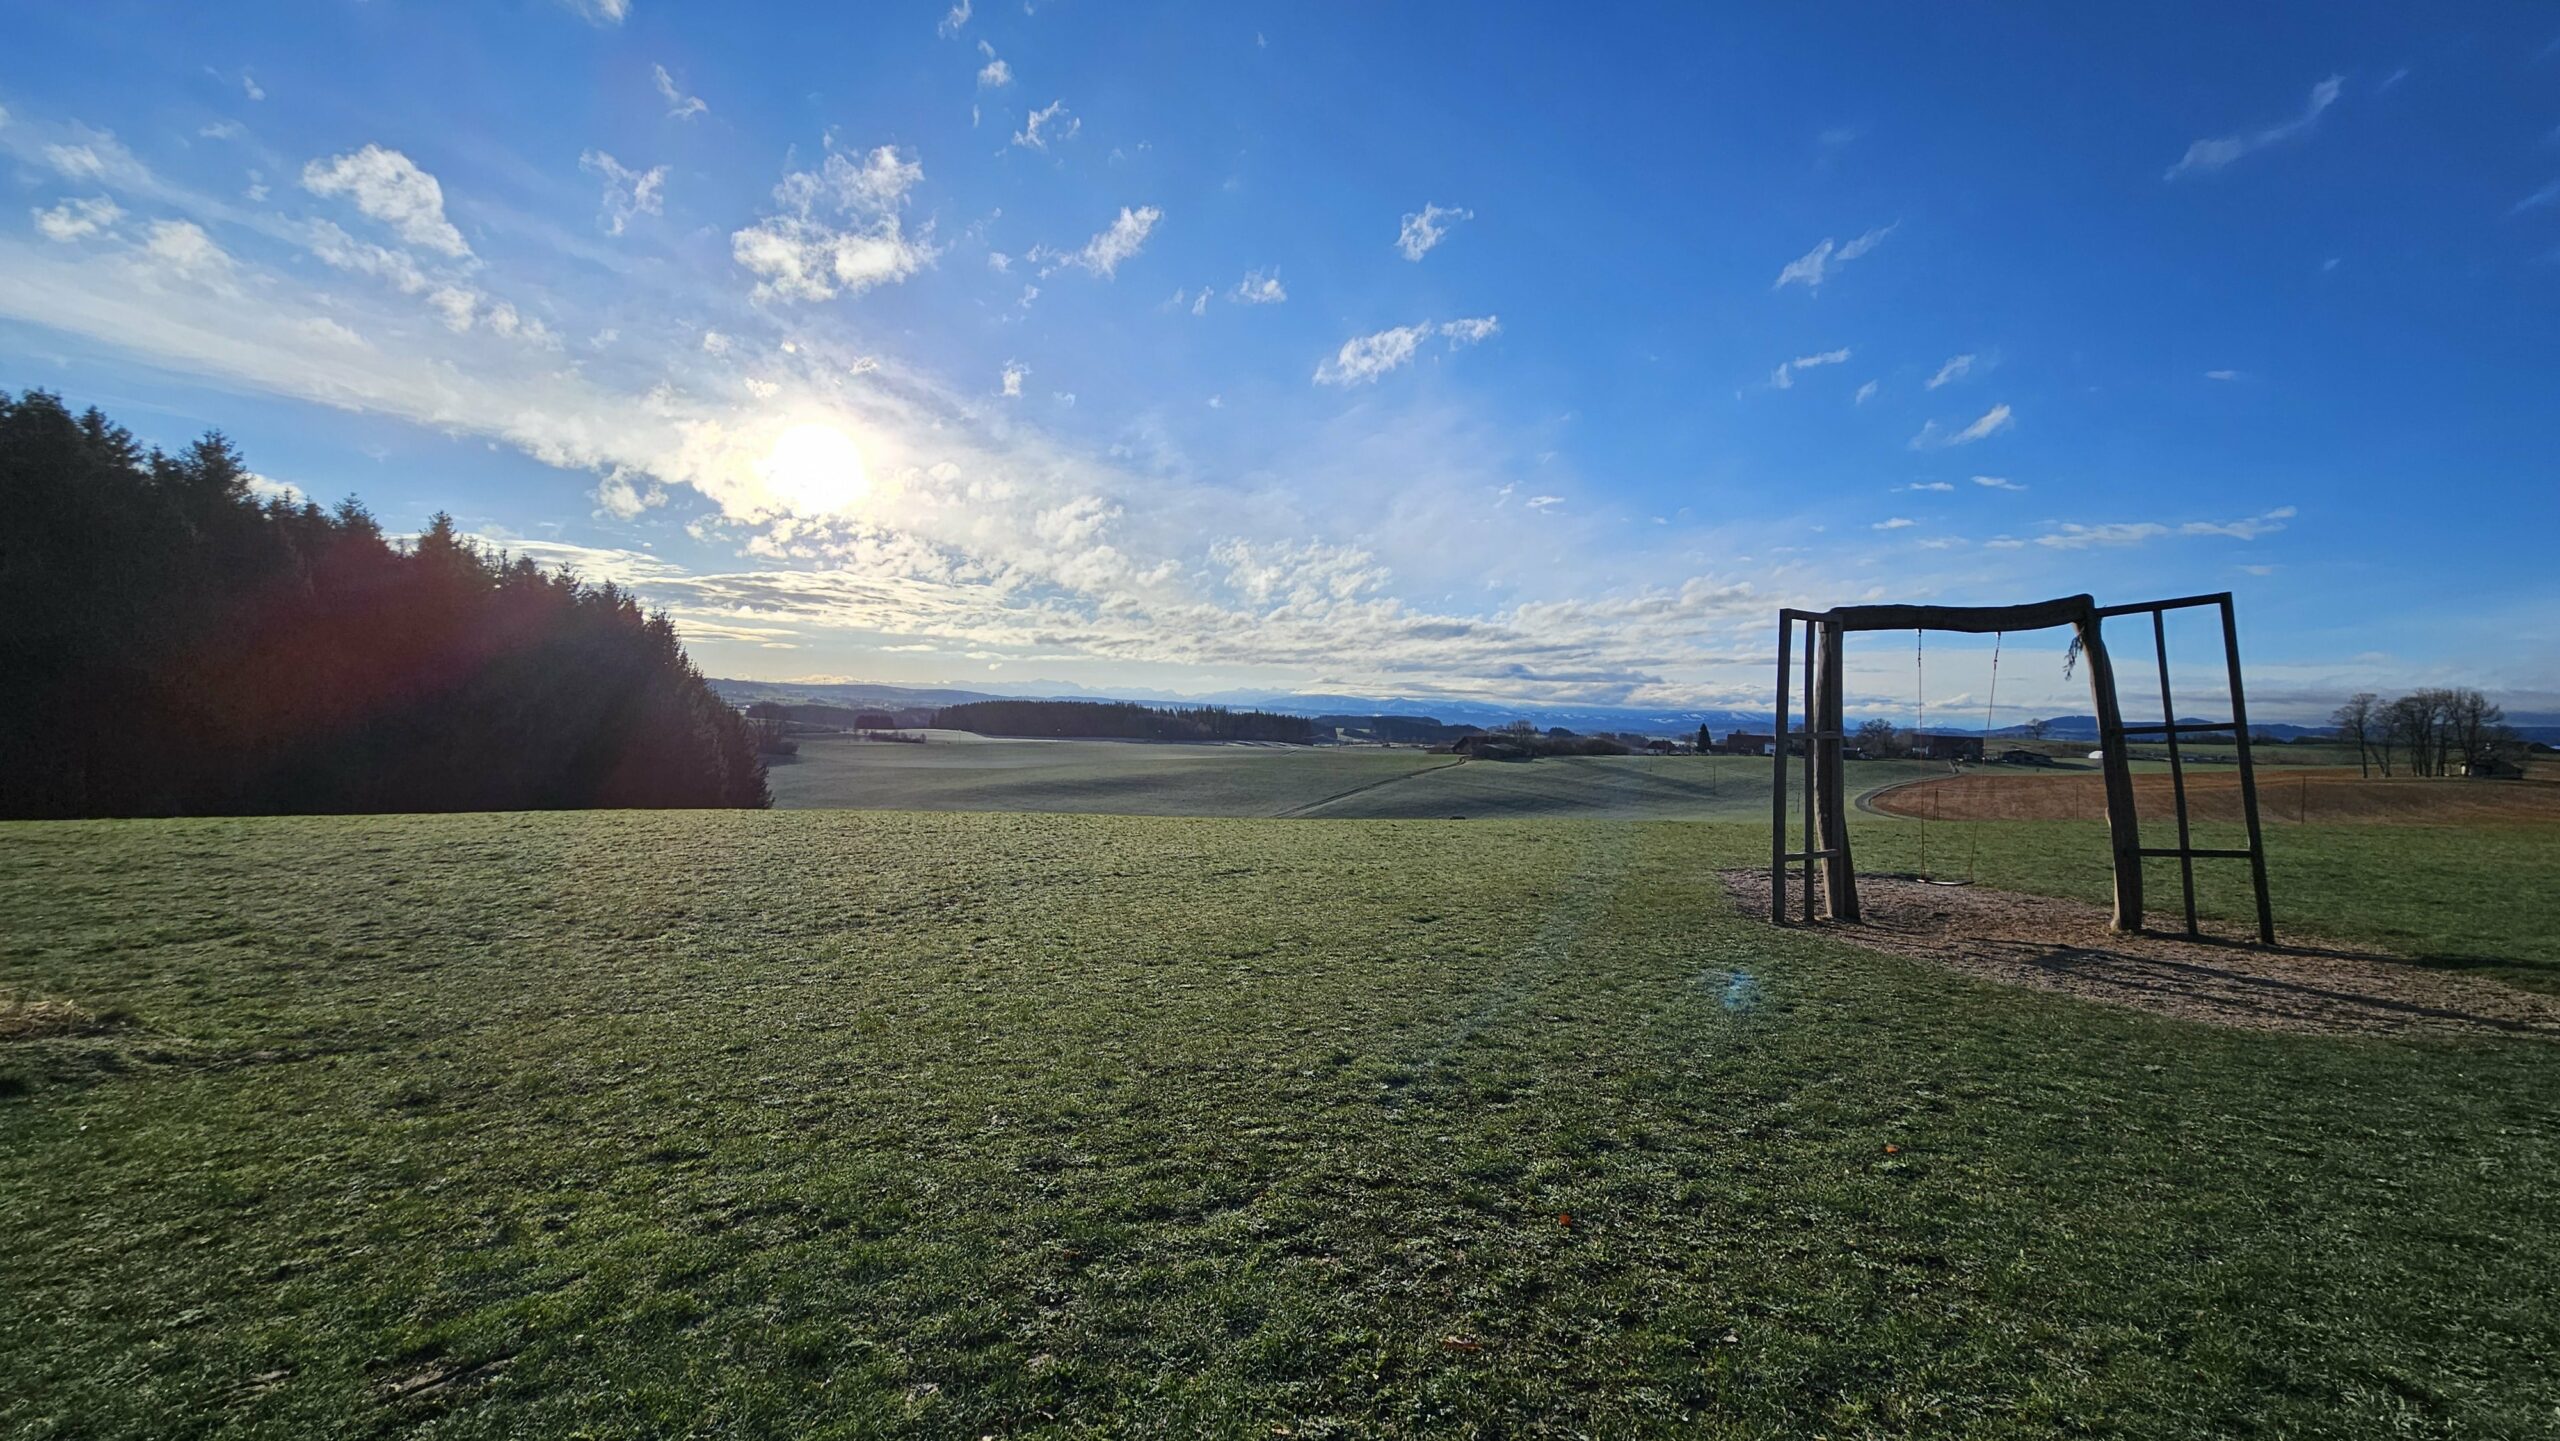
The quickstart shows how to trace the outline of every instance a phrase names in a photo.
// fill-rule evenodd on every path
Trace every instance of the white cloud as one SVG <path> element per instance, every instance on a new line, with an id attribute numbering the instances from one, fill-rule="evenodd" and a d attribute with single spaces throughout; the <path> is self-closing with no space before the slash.
<path id="1" fill-rule="evenodd" d="M 243 69 L 238 77 L 246 98 L 254 102 L 266 99 L 266 92 L 255 80 L 249 71 Z"/>
<path id="2" fill-rule="evenodd" d="M 1268 274 L 1258 268 L 1247 272 L 1230 294 L 1237 303 L 1258 305 L 1283 302 L 1288 298 L 1276 270 Z"/>
<path id="3" fill-rule="evenodd" d="M 2227 137 L 2194 141 L 2180 160 L 2165 173 L 2164 179 L 2173 180 L 2190 171 L 2214 172 L 2262 148 L 2309 134 L 2324 111 L 2339 98 L 2344 77 L 2334 74 L 2314 86 L 2302 112 L 2291 119 Z"/>
<path id="4" fill-rule="evenodd" d="M 732 257 L 760 279 L 753 294 L 760 300 L 826 300 L 840 293 L 856 295 L 879 285 L 901 282 L 932 261 L 935 253 L 926 241 L 906 235 L 899 212 L 909 190 L 922 181 L 922 165 L 893 147 L 881 145 L 856 160 L 832 151 L 817 170 L 788 173 L 773 192 L 783 211 L 732 234 Z"/>
<path id="5" fill-rule="evenodd" d="M 972 15 L 972 0 L 957 0 L 937 27 L 937 33 L 944 38 L 954 37 L 969 21 Z"/>
<path id="6" fill-rule="evenodd" d="M 1019 398 L 1022 394 L 1022 383 L 1030 372 L 1028 367 L 1017 362 L 1008 362 L 1002 369 L 1000 378 L 1001 394 L 1008 398 Z"/>
<path id="7" fill-rule="evenodd" d="M 2560 200 L 2560 180 L 2554 180 L 2519 201 L 2511 210 L 2510 214 L 2520 214 L 2526 211 L 2548 205 Z"/>
<path id="8" fill-rule="evenodd" d="M 2215 536 L 2249 541 L 2285 529 L 2285 522 L 2297 515 L 2295 507 L 2287 506 L 2230 522 L 2191 521 L 2174 527 L 2158 522 L 2117 522 L 2100 524 L 2058 523 L 2051 533 L 2036 538 L 2037 545 L 2066 550 L 2105 546 L 2133 545 L 2174 534 L 2186 536 Z"/>
<path id="9" fill-rule="evenodd" d="M 2011 427 L 2013 420 L 2011 407 L 2004 403 L 1994 406 L 1979 418 L 1959 431 L 1948 433 L 1934 419 L 1926 422 L 1922 430 L 1911 439 L 1910 448 L 1917 450 L 1936 449 L 1966 444 L 1981 440 Z"/>
<path id="10" fill-rule="evenodd" d="M 1928 482 L 1915 482 L 1893 488 L 1898 492 L 1915 492 L 1948 493 L 1954 491 L 1955 487 L 1952 483 L 1943 481 L 1932 481 Z"/>
<path id="11" fill-rule="evenodd" d="M 312 317 L 304 322 L 305 333 L 320 341 L 333 344 L 370 348 L 370 344 L 357 332 L 337 320 L 327 317 Z"/>
<path id="12" fill-rule="evenodd" d="M 2204 378 L 2219 382 L 2233 382 L 2241 379 L 2240 372 L 2232 369 L 2215 369 L 2204 372 Z"/>
<path id="13" fill-rule="evenodd" d="M 1536 495 L 1527 498 L 1523 503 L 1525 509 L 1542 512 L 1552 511 L 1563 504 L 1563 497 L 1551 495 Z"/>
<path id="14" fill-rule="evenodd" d="M 411 244 L 458 258 L 471 254 L 462 236 L 444 215 L 442 186 L 401 152 L 370 143 L 357 152 L 307 163 L 302 174 L 302 185 L 317 196 L 348 196 L 363 214 L 393 229 Z"/>
<path id="15" fill-rule="evenodd" d="M 609 234 L 622 235 L 629 221 L 639 214 L 660 215 L 663 209 L 663 186 L 670 167 L 661 164 L 642 173 L 623 166 L 609 153 L 591 150 L 581 154 L 580 168 L 599 176 L 604 182 L 600 219 Z"/>
<path id="16" fill-rule="evenodd" d="M 1976 357 L 1970 353 L 1950 357 L 1925 384 L 1925 389 L 1934 390 L 1963 378 L 1971 371 Z"/>
<path id="17" fill-rule="evenodd" d="M 636 518 L 648 509 L 664 507 L 669 497 L 663 486 L 645 477 L 635 476 L 627 469 L 617 466 L 606 472 L 593 492 L 598 508 L 607 516 L 626 521 Z M 600 574 L 594 567 L 584 567 L 581 574 Z"/>
<path id="18" fill-rule="evenodd" d="M 1113 278 L 1119 265 L 1137 254 L 1154 227 L 1162 218 L 1162 212 L 1152 205 L 1135 208 L 1123 207 L 1114 222 L 1075 252 L 1065 253 L 1038 247 L 1028 257 L 1046 263 L 1041 273 L 1045 276 L 1061 268 L 1074 267 L 1106 279 Z"/>
<path id="19" fill-rule="evenodd" d="M 1010 272 L 1011 257 L 1003 252 L 990 250 L 986 257 L 986 263 L 991 270 L 1000 273 Z"/>
<path id="20" fill-rule="evenodd" d="M 1844 347 L 1834 350 L 1800 357 L 1781 364 L 1773 373 L 1770 384 L 1776 389 L 1792 388 L 1794 374 L 1806 369 L 1848 361 L 1852 353 L 1849 348 Z"/>
<path id="21" fill-rule="evenodd" d="M 980 88 L 1000 88 L 1008 85 L 1013 81 L 1009 65 L 1003 59 L 990 59 L 978 72 L 977 79 Z"/>
<path id="22" fill-rule="evenodd" d="M 192 279 L 205 280 L 219 279 L 228 273 L 232 264 L 231 257 L 212 241 L 206 232 L 190 221 L 153 221 L 148 228 L 144 252 L 163 269 Z"/>
<path id="23" fill-rule="evenodd" d="M 652 64 L 652 76 L 654 87 L 670 107 L 667 113 L 670 119 L 688 120 L 707 112 L 707 105 L 700 97 L 686 94 L 663 64 Z"/>
<path id="24" fill-rule="evenodd" d="M 1313 378 L 1317 383 L 1344 386 L 1369 383 L 1411 362 L 1423 341 L 1435 335 L 1449 339 L 1451 349 L 1479 342 L 1498 332 L 1498 318 L 1489 316 L 1451 321 L 1436 325 L 1426 323 L 1389 329 L 1345 341 L 1334 357 L 1319 364 Z"/>
<path id="25" fill-rule="evenodd" d="M 599 26 L 619 25 L 626 19 L 629 12 L 630 0 L 561 0 L 566 7 Z"/>
<path id="26" fill-rule="evenodd" d="M 1881 531 L 1887 531 L 1913 527 L 1918 523 L 1909 518 L 1896 516 L 1873 524 L 1870 528 Z"/>
<path id="27" fill-rule="evenodd" d="M 51 241 L 68 243 L 93 235 L 112 227 L 125 213 L 110 198 L 102 197 L 66 200 L 49 210 L 39 209 L 32 212 L 39 232 Z"/>
<path id="28" fill-rule="evenodd" d="M 1817 291 L 1835 268 L 1860 258 L 1872 251 L 1900 225 L 1898 220 L 1883 227 L 1872 229 L 1844 244 L 1827 237 L 1809 252 L 1784 267 L 1772 289 L 1783 288 L 1792 283 L 1804 284 L 1809 290 Z"/>
<path id="29" fill-rule="evenodd" d="M 1976 486 L 2004 491 L 2017 492 L 2024 492 L 2028 487 L 2005 478 L 1985 475 L 1975 475 L 1971 479 Z"/>
<path id="30" fill-rule="evenodd" d="M 1012 145 L 1045 151 L 1051 139 L 1071 139 L 1080 129 L 1081 121 L 1070 116 L 1063 128 L 1056 128 L 1056 121 L 1067 112 L 1062 101 L 1053 101 L 1050 105 L 1029 113 L 1023 130 L 1013 136 Z"/>
<path id="31" fill-rule="evenodd" d="M 1449 229 L 1457 223 L 1474 219 L 1471 209 L 1445 208 L 1427 203 L 1421 211 L 1403 216 L 1395 248 L 1407 259 L 1418 262 L 1445 238 Z"/>
<path id="32" fill-rule="evenodd" d="M 1878 392 L 1879 386 L 1878 382 L 1871 379 L 1860 386 L 1854 395 L 1854 404 L 1862 406 L 1875 397 Z"/>
<path id="33" fill-rule="evenodd" d="M 251 471 L 246 477 L 246 485 L 251 495 L 261 501 L 282 500 L 297 507 L 310 499 L 300 486 Z"/>

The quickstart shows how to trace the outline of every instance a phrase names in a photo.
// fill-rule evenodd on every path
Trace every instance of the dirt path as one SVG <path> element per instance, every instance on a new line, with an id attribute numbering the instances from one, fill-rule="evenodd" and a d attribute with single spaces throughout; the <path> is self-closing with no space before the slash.
<path id="1" fill-rule="evenodd" d="M 1466 757 L 1440 764 L 1429 766 L 1368 782 L 1274 813 L 1274 818 L 1295 818 L 1307 816 L 1320 809 L 1351 797 L 1437 771 L 1466 763 Z"/>
<path id="2" fill-rule="evenodd" d="M 2168 1015 L 2243 1028 L 2337 1034 L 2531 1034 L 2560 1038 L 2560 998 L 2425 966 L 2376 951 L 2291 943 L 2270 950 L 2223 941 L 2112 933 L 2107 910 L 2083 903 L 1972 887 L 1934 886 L 1903 878 L 1861 875 L 1857 884 L 1864 920 L 1849 924 L 1818 923 L 1823 934 L 1865 948 L 1936 963 L 1963 973 Z M 1722 872 L 1722 879 L 1745 914 L 1767 916 L 1769 874 L 1757 868 Z"/>

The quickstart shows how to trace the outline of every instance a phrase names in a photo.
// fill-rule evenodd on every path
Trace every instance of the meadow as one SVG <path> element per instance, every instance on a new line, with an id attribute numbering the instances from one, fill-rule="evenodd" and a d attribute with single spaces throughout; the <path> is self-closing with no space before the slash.
<path id="1" fill-rule="evenodd" d="M 0 1432 L 23 1436 L 672 1434 L 875 1435 L 2549 1435 L 2560 1398 L 2560 1303 L 2545 1273 L 2560 1244 L 2560 1054 L 2548 1042 L 2340 1038 L 2231 1031 L 1971 980 L 1739 915 L 1712 873 L 1765 855 L 1764 810 L 1740 821 L 1362 821 L 891 812 L 662 813 L 49 823 L 0 829 L 0 1216 Z M 2462 830 L 2306 825 L 2270 837 L 2283 918 L 2454 964 L 2547 975 L 2560 828 L 2523 825 L 2489 848 Z M 2099 828 L 2058 820 L 1967 827 L 1983 881 L 2096 899 L 2105 886 Z M 1868 865 L 1912 865 L 1919 824 L 1859 815 Z"/>

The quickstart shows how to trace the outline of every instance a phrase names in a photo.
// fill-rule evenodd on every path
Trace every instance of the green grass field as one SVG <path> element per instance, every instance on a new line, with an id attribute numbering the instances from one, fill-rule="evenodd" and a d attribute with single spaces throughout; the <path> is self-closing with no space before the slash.
<path id="1" fill-rule="evenodd" d="M 1386 822 L 791 812 L 80 823 L 0 826 L 0 1016 L 0 1433 L 27 1436 L 615 1435 L 2548 1435 L 2559 1429 L 2560 1053 L 2546 1043 L 2352 1040 L 2227 1031 L 1985 984 L 1736 915 L 1710 873 L 1764 853 L 1765 830 L 1740 823 Z M 2313 827 L 2271 838 L 2281 903 L 2332 931 L 2528 970 L 2549 960 L 2560 835 L 2485 849 L 2461 833 Z M 2050 823 L 1975 828 L 1985 880 L 2094 897 L 2105 883 L 2096 826 Z M 1861 816 L 1869 865 L 1907 865 L 1918 826 Z"/>

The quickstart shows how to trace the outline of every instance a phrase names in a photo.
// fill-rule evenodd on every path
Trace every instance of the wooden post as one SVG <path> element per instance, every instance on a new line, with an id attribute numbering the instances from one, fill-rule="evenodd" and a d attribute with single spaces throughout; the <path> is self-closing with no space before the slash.
<path id="1" fill-rule="evenodd" d="M 1843 633 L 1838 627 L 1826 624 L 1821 631 L 1815 730 L 1822 738 L 1818 742 L 1820 792 L 1817 813 L 1822 833 L 1818 847 L 1835 852 L 1824 861 L 1827 908 L 1832 921 L 1855 921 L 1860 917 L 1846 819 L 1845 784 L 1845 699 L 1843 693 Z"/>
<path id="2" fill-rule="evenodd" d="M 1786 762 L 1793 613 L 1782 609 L 1779 620 L 1777 662 L 1777 683 L 1774 710 L 1772 749 L 1774 758 L 1772 793 L 1771 918 L 1774 924 L 1786 923 L 1787 880 L 1785 870 L 1786 842 Z"/>
<path id="3" fill-rule="evenodd" d="M 2114 672 L 2103 638 L 2103 619 L 2091 610 L 2073 622 L 2081 644 L 2083 661 L 2087 664 L 2100 737 L 2114 879 L 2113 929 L 2124 933 L 2143 929 L 2143 880 L 2139 833 L 2129 761 Z"/>
<path id="4" fill-rule="evenodd" d="M 1808 726 L 1805 738 L 1803 815 L 1802 908 L 1803 920 L 1809 924 L 1815 919 L 1814 876 L 1814 850 L 1818 848 L 1816 819 L 1817 795 L 1814 779 L 1814 763 L 1819 725 L 1815 712 L 1816 622 L 1810 614 L 1805 617 L 1804 688 Z"/>
<path id="5" fill-rule="evenodd" d="M 2194 858 L 2191 852 L 2190 819 L 2183 779 L 2182 759 L 2168 663 L 2166 659 L 2165 612 L 2157 609 L 2151 611 L 2159 673 L 2165 737 L 2170 766 L 2177 830 L 2186 934 L 2192 936 L 2199 934 L 2194 885 Z"/>
<path id="6" fill-rule="evenodd" d="M 2272 946 L 2275 942 L 2252 757 L 2250 728 L 2247 719 L 2232 597 L 2226 592 L 2220 598 L 2219 606 L 2222 619 L 2233 722 L 2237 740 L 2237 753 L 2257 915 L 2259 943 Z"/>

